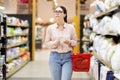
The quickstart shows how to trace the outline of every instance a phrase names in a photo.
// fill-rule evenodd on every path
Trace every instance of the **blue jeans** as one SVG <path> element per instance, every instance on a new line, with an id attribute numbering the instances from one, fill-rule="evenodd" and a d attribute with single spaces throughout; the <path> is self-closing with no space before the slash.
<path id="1" fill-rule="evenodd" d="M 51 51 L 49 61 L 50 71 L 52 75 L 52 80 L 71 80 L 72 74 L 72 64 L 71 55 L 71 51 L 70 51 L 66 53 L 62 53 L 52 52 Z"/>

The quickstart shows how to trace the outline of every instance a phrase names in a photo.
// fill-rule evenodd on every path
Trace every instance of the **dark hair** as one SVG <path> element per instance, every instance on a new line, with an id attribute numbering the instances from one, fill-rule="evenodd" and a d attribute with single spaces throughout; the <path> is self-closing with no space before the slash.
<path id="1" fill-rule="evenodd" d="M 63 6 L 58 6 L 58 7 L 62 8 L 62 9 L 64 13 L 65 14 L 66 14 L 65 18 L 64 16 L 64 21 L 67 22 L 67 12 L 66 8 Z"/>

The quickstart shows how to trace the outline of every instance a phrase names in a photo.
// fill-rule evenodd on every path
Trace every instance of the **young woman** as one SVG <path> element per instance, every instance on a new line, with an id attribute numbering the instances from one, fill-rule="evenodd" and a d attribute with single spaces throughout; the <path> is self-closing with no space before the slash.
<path id="1" fill-rule="evenodd" d="M 67 12 L 66 8 L 62 6 L 58 6 L 55 10 L 54 12 L 55 16 L 55 21 L 57 21 L 53 24 L 49 26 L 48 27 L 46 31 L 45 43 L 47 47 L 51 49 L 49 61 L 50 70 L 52 75 L 52 80 L 71 80 L 72 74 L 72 63 L 71 56 L 74 45 L 75 47 L 77 43 L 77 40 L 74 26 L 70 24 L 67 23 Z"/>

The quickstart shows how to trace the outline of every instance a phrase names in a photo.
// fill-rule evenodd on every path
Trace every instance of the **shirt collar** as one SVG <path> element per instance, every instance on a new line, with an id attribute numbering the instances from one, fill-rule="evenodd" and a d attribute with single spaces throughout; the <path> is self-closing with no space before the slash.
<path id="1" fill-rule="evenodd" d="M 66 28 L 67 22 L 66 24 L 65 22 L 63 27 Z M 55 22 L 55 27 L 58 28 L 57 22 L 56 24 Z"/>

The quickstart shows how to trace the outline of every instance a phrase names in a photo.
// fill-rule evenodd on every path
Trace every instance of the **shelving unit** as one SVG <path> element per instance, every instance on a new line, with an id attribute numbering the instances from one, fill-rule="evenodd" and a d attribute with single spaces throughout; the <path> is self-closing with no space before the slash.
<path id="1" fill-rule="evenodd" d="M 5 34 L 6 30 L 5 31 L 6 27 L 5 29 L 6 23 L 6 17 L 3 17 L 1 12 L 0 16 L 1 20 L 0 21 L 0 80 L 4 80 L 5 78 L 4 72 L 5 74 L 4 69 L 5 71 L 5 51 L 4 53 L 3 48 L 5 50 L 6 45 L 3 43 L 5 43 L 5 39 L 3 38 L 5 38 Z M 2 32 L 3 34 L 4 35 L 1 34 Z M 4 29 L 3 31 L 1 30 Z M 2 73 L 1 74 L 1 72 L 2 72 Z"/>
<path id="2" fill-rule="evenodd" d="M 30 41 L 29 41 L 31 36 L 29 30 L 30 32 L 30 27 L 28 27 L 32 25 L 27 26 L 23 25 L 17 25 L 7 24 L 7 19 L 9 16 L 7 17 L 3 17 L 3 22 L 0 23 L 1 27 L 0 28 L 1 32 L 0 30 L 1 37 L 0 38 L 1 40 L 0 41 L 1 45 L 0 43 L 1 50 L 0 48 L 1 54 L 2 55 L 4 56 L 4 60 L 2 60 L 0 61 L 2 64 L 2 61 L 4 61 L 3 64 L 4 65 L 0 67 L 4 67 L 2 69 L 3 73 L 2 71 L 3 75 L 3 79 L 1 79 L 2 76 L 0 75 L 0 79 L 3 80 L 5 80 L 11 76 L 27 64 L 31 59 L 31 52 L 30 50 L 31 46 Z M 18 30 L 18 27 L 20 31 L 17 31 L 18 32 L 20 33 L 15 33 L 16 28 Z M 1 55 L 0 58 L 1 59 L 2 59 Z"/>
<path id="3" fill-rule="evenodd" d="M 24 36 L 28 36 L 29 38 L 29 50 L 31 55 L 30 56 L 30 60 L 33 60 L 34 55 L 33 51 L 34 53 L 34 49 L 32 48 L 34 48 L 32 38 L 33 40 L 33 36 L 31 35 L 34 35 L 34 30 L 32 28 L 33 25 L 32 20 L 33 22 L 32 18 L 32 14 L 6 14 L 10 17 L 14 17 L 12 16 L 19 18 L 23 20 L 28 20 L 29 24 L 29 26 L 25 26 L 21 25 L 22 26 L 18 25 L 20 26 L 16 25 L 17 27 L 25 28 L 28 28 L 29 29 L 29 33 L 27 34 L 14 35 L 15 36 L 21 36 L 19 35 Z M 16 26 L 9 24 L 7 25 L 12 26 Z M 12 35 L 8 35 L 7 37 L 12 36 L 14 36 Z"/>
<path id="4" fill-rule="evenodd" d="M 20 36 L 27 36 L 29 34 L 18 34 L 16 35 L 7 35 L 7 37 L 11 37 Z"/>
<path id="5" fill-rule="evenodd" d="M 7 50 L 11 49 L 15 50 L 14 49 L 19 47 L 19 49 L 23 47 L 24 48 L 25 47 L 28 49 L 24 51 L 21 52 L 23 53 L 19 52 L 21 53 L 10 54 L 13 55 L 13 56 L 8 57 L 9 53 L 7 53 L 6 62 L 6 63 L 10 64 L 9 63 L 11 64 L 11 61 L 16 60 L 16 59 L 21 57 L 22 55 L 26 55 L 26 53 L 30 52 L 29 49 L 29 34 L 28 36 L 29 32 L 27 32 L 24 36 L 23 33 L 19 34 L 14 34 L 9 36 L 8 34 L 7 39 L 10 39 L 20 37 L 21 39 L 17 39 L 21 41 L 18 41 L 18 42 L 11 45 L 12 44 L 8 45 L 7 44 L 7 48 L 6 46 Z M 23 67 L 23 65 L 24 67 L 26 63 L 27 64 L 30 60 L 30 56 L 28 56 L 28 59 L 23 60 L 25 59 L 19 59 L 22 61 L 18 63 L 20 64 L 18 65 L 15 67 L 13 68 L 16 68 L 8 72 L 6 72 L 6 78 L 8 78 Z M 21 26 L 17 25 L 13 25 L 7 24 L 7 27 L 14 28 L 14 29 L 18 28 L 18 27 L 22 29 L 22 31 L 26 29 L 30 29 L 29 28 L 28 26 L 23 26 L 19 25 Z M 23 41 L 25 40 L 20 40 L 23 38 L 21 37 L 24 37 L 28 40 Z M 9 66 L 8 64 L 7 68 Z"/>
<path id="6" fill-rule="evenodd" d="M 101 19 L 105 16 L 108 16 L 113 17 L 111 16 L 118 12 L 120 12 L 120 6 L 117 6 L 112 8 L 109 10 L 104 11 L 106 12 L 101 12 L 101 13 L 94 17 L 95 18 L 100 20 Z M 103 58 L 102 60 L 102 56 L 101 58 L 99 54 L 98 55 L 96 51 L 93 51 L 92 53 L 94 57 L 98 60 L 105 66 L 108 68 L 110 68 L 108 69 L 114 73 L 114 70 L 113 70 L 111 65 L 107 63 Z M 115 37 L 115 34 L 106 34 L 109 35 L 114 35 Z M 115 79 L 113 80 L 120 80 L 115 77 Z M 100 80 L 100 75 L 99 77 L 100 74 L 98 76 L 99 78 L 97 79 Z M 101 35 L 103 34 L 98 34 Z M 97 34 L 97 33 L 96 32 L 96 34 Z M 104 34 L 104 36 L 105 36 L 105 35 Z M 117 36 L 117 35 L 116 34 L 116 36 Z"/>
<path id="7" fill-rule="evenodd" d="M 7 45 L 7 49 L 10 48 L 15 47 L 26 44 L 27 43 L 29 42 L 27 41 L 25 42 L 23 42 L 15 44 L 8 46 Z"/>
<path id="8" fill-rule="evenodd" d="M 105 61 L 95 52 L 92 53 L 93 55 L 94 56 L 106 66 L 112 71 L 113 71 L 112 67 Z"/>
<path id="9" fill-rule="evenodd" d="M 110 16 L 120 11 L 120 6 L 117 6 L 112 8 L 109 10 L 104 11 L 106 12 L 102 12 L 96 16 L 94 17 L 97 19 L 103 18 L 103 17 L 107 15 L 108 16 Z"/>
<path id="10" fill-rule="evenodd" d="M 1 51 L 1 55 L 5 56 L 4 57 L 4 62 L 2 72 L 3 70 L 3 80 L 6 80 L 6 63 L 5 65 L 6 61 L 6 17 L 0 17 L 3 18 L 3 22 L 1 24 L 1 44 L 2 42 Z"/>
<path id="11" fill-rule="evenodd" d="M 91 53 L 94 54 L 92 55 L 96 57 L 94 58 L 96 58 L 103 64 L 108 68 L 109 68 L 109 70 L 113 72 L 114 74 L 114 72 L 111 66 L 105 61 L 95 52 Z M 115 79 L 113 80 L 120 80 L 115 77 Z M 92 77 L 92 76 L 91 75 L 91 77 Z M 99 80 L 100 80 L 100 79 L 99 78 Z"/>
<path id="12" fill-rule="evenodd" d="M 8 78 L 14 74 L 16 72 L 25 66 L 29 61 L 29 60 L 24 62 L 14 70 L 8 73 L 7 73 L 6 77 Z"/>

